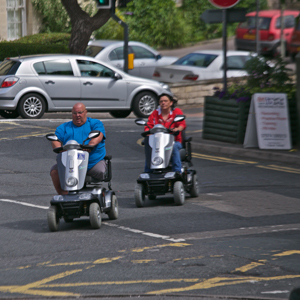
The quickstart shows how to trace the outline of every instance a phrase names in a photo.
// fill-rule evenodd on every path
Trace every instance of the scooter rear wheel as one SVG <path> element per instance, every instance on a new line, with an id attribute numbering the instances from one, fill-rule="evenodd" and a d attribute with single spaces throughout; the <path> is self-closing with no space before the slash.
<path id="1" fill-rule="evenodd" d="M 198 179 L 196 174 L 194 174 L 192 178 L 192 186 L 189 193 L 191 197 L 198 197 L 199 193 L 199 188 Z"/>
<path id="2" fill-rule="evenodd" d="M 57 207 L 52 205 L 51 205 L 49 209 L 48 210 L 47 217 L 49 230 L 53 232 L 57 231 L 59 226 L 59 218 L 57 216 Z"/>
<path id="3" fill-rule="evenodd" d="M 145 196 L 143 186 L 142 184 L 137 183 L 135 187 L 134 194 L 135 202 L 137 207 L 143 207 L 145 203 Z"/>
<path id="4" fill-rule="evenodd" d="M 114 195 L 113 194 L 111 201 L 111 209 L 107 214 L 110 220 L 114 220 L 118 218 L 119 211 L 118 206 L 118 201 L 116 196 Z"/>
<path id="5" fill-rule="evenodd" d="M 99 229 L 101 227 L 101 223 L 102 221 L 100 208 L 98 203 L 94 202 L 90 204 L 89 211 L 90 223 L 92 228 L 95 229 Z"/>
<path id="6" fill-rule="evenodd" d="M 180 181 L 176 181 L 174 184 L 173 188 L 174 200 L 175 204 L 178 205 L 183 205 L 185 201 L 185 193 L 183 183 Z"/>

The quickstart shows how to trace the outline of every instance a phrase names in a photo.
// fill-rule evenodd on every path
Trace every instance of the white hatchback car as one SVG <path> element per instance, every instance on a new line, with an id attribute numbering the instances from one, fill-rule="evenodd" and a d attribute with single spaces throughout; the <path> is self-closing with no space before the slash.
<path id="1" fill-rule="evenodd" d="M 74 55 L 39 55 L 10 58 L 0 63 L 0 115 L 5 118 L 15 118 L 19 116 L 30 119 L 43 117 L 44 112 L 53 112 L 70 111 L 75 103 L 83 102 L 89 111 L 100 112 L 108 112 L 115 117 L 126 117 L 133 111 L 137 117 L 148 117 L 158 105 L 158 96 L 163 93 L 170 93 L 169 86 L 155 81 L 131 76 L 110 65 L 86 56 Z"/>
<path id="2" fill-rule="evenodd" d="M 190 53 L 179 59 L 170 65 L 156 68 L 152 78 L 166 83 L 185 82 L 222 78 L 224 74 L 224 54 L 222 50 L 201 50 Z M 227 77 L 240 77 L 248 75 L 245 69 L 245 63 L 252 58 L 252 53 L 245 51 L 227 51 Z"/>
<path id="3" fill-rule="evenodd" d="M 129 70 L 129 74 L 135 76 L 152 79 L 153 73 L 156 67 L 163 66 L 171 64 L 179 58 L 177 57 L 161 56 L 159 53 L 149 46 L 141 42 L 129 41 L 128 46 L 128 53 L 134 53 L 134 69 Z M 122 70 L 123 70 L 124 66 L 124 41 L 106 40 L 95 40 L 89 42 L 87 49 L 85 54 L 103 62 L 108 63 Z"/>

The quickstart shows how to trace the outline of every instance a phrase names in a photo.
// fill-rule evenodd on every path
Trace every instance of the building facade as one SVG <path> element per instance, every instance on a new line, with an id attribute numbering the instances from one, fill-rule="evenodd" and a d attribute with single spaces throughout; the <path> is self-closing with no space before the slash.
<path id="1" fill-rule="evenodd" d="M 0 0 L 0 41 L 7 40 L 14 40 L 19 38 L 23 36 L 30 35 L 38 33 L 41 25 L 41 19 L 35 12 L 33 8 L 30 0 Z"/>

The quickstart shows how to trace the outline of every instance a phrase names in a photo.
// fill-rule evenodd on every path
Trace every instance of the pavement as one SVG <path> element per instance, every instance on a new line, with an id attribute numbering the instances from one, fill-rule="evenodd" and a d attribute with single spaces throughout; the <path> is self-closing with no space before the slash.
<path id="1" fill-rule="evenodd" d="M 244 148 L 242 144 L 234 144 L 210 140 L 202 139 L 202 130 L 194 132 L 189 132 L 187 127 L 187 136 L 192 136 L 192 151 L 199 152 L 211 153 L 223 155 L 232 155 L 252 159 L 266 160 L 268 161 L 279 162 L 300 166 L 300 146 L 294 147 L 290 150 L 267 150 L 256 148 Z M 202 123 L 204 115 L 203 112 L 203 106 L 199 106 L 195 107 L 180 107 L 183 111 L 186 116 L 186 118 L 199 117 Z"/>

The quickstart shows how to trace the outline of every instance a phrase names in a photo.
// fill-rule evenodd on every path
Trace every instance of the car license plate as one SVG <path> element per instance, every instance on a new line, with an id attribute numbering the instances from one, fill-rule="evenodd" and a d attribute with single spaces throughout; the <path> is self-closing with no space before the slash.
<path id="1" fill-rule="evenodd" d="M 256 36 L 253 34 L 245 34 L 243 37 L 244 39 L 255 40 Z"/>

